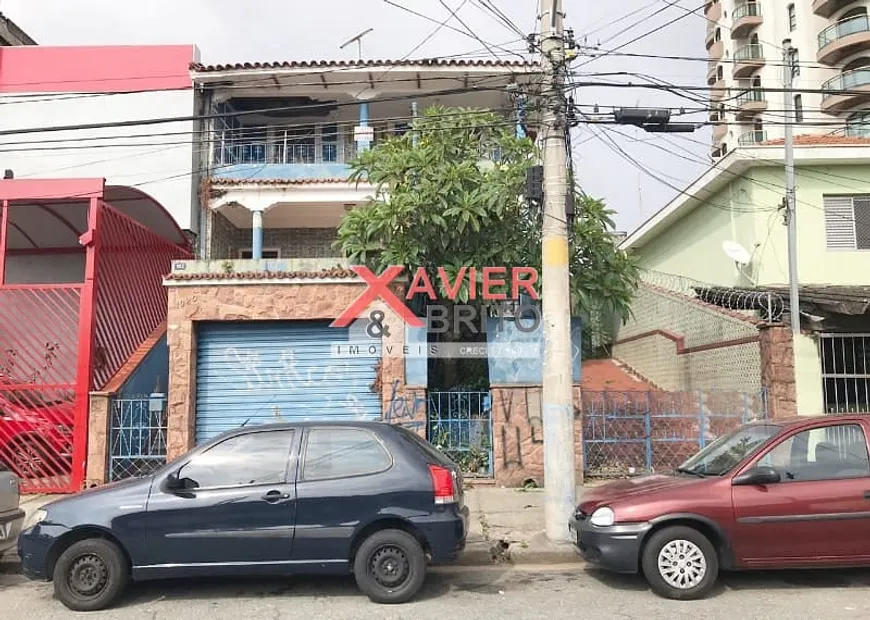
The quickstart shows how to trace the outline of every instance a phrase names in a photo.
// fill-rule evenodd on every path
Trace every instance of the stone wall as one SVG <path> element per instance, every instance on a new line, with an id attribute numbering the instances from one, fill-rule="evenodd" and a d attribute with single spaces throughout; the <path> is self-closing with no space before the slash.
<path id="1" fill-rule="evenodd" d="M 333 248 L 333 244 L 337 238 L 337 230 L 333 228 L 266 228 L 263 232 L 263 249 L 280 249 L 280 258 L 337 258 L 342 255 L 339 251 Z M 241 229 L 236 227 L 220 213 L 212 212 L 206 259 L 237 259 L 241 249 L 252 247 L 252 232 L 250 228 Z"/>
<path id="2" fill-rule="evenodd" d="M 514 385 L 492 386 L 493 446 L 493 468 L 495 481 L 498 485 L 519 487 L 531 481 L 540 486 L 544 485 L 544 464 L 541 389 L 539 385 L 518 386 Z M 582 426 L 580 418 L 580 387 L 574 386 L 575 430 L 575 466 L 578 484 L 582 479 L 583 464 L 582 445 Z"/>
<path id="3" fill-rule="evenodd" d="M 770 415 L 775 418 L 791 417 L 798 414 L 797 406 L 796 385 L 792 336 L 790 327 L 782 325 L 768 325 L 760 327 L 760 342 L 762 383 L 768 390 Z"/>
<path id="4" fill-rule="evenodd" d="M 101 485 L 108 480 L 108 462 L 110 446 L 109 442 L 110 428 L 110 411 L 112 395 L 104 392 L 91 392 L 89 402 L 88 451 L 85 481 L 85 488 Z"/>
<path id="5" fill-rule="evenodd" d="M 168 341 L 170 362 L 168 432 L 168 458 L 172 459 L 193 447 L 195 414 L 196 323 L 200 321 L 317 320 L 331 320 L 340 315 L 365 289 L 365 284 L 357 280 L 323 283 L 294 283 L 285 283 L 199 283 L 184 281 L 181 286 L 168 282 Z M 425 423 L 425 397 L 422 407 L 415 406 L 415 392 L 405 389 L 404 358 L 384 353 L 380 367 L 380 387 L 383 415 L 392 422 L 407 424 L 420 429 Z M 383 336 L 384 350 L 401 351 L 404 344 L 404 329 L 390 329 L 390 336 Z M 401 319 L 386 305 L 377 300 L 368 309 L 384 311 L 386 325 L 402 326 Z"/>

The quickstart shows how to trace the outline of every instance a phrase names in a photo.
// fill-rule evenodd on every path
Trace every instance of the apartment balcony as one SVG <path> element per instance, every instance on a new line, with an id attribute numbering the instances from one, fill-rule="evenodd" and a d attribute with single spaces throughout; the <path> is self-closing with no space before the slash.
<path id="1" fill-rule="evenodd" d="M 728 129 L 728 125 L 724 122 L 723 118 L 722 121 L 714 125 L 712 129 L 712 138 L 715 143 L 719 143 L 727 135 Z"/>
<path id="2" fill-rule="evenodd" d="M 812 9 L 815 14 L 825 18 L 829 18 L 840 9 L 854 0 L 813 0 Z"/>
<path id="3" fill-rule="evenodd" d="M 732 18 L 731 39 L 746 39 L 752 30 L 762 24 L 763 18 L 760 4 L 757 2 L 746 2 L 735 7 L 732 14 Z"/>
<path id="4" fill-rule="evenodd" d="M 720 40 L 714 43 L 708 50 L 708 58 L 715 61 L 721 60 L 724 55 L 724 42 Z"/>
<path id="5" fill-rule="evenodd" d="M 761 89 L 750 89 L 742 93 L 735 99 L 736 113 L 737 118 L 740 120 L 752 117 L 766 110 L 768 106 L 765 92 Z"/>
<path id="6" fill-rule="evenodd" d="M 845 72 L 825 82 L 822 86 L 822 101 L 820 107 L 821 111 L 831 114 L 837 114 L 864 103 L 870 101 L 870 68 L 860 68 Z"/>
<path id="7" fill-rule="evenodd" d="M 760 44 L 747 44 L 735 51 L 733 58 L 734 63 L 732 71 L 733 78 L 745 78 L 750 76 L 759 69 L 765 66 L 766 62 L 763 52 L 763 46 Z"/>
<path id="8" fill-rule="evenodd" d="M 710 93 L 711 99 L 716 100 L 721 100 L 725 95 L 728 89 L 727 88 L 725 80 L 721 79 L 716 82 L 712 85 Z"/>
<path id="9" fill-rule="evenodd" d="M 828 27 L 818 34 L 818 48 L 817 59 L 820 64 L 835 65 L 850 55 L 863 50 L 870 49 L 870 20 L 867 15 L 859 15 L 841 21 Z"/>
<path id="10" fill-rule="evenodd" d="M 738 141 L 739 146 L 753 146 L 761 144 L 768 140 L 766 131 L 760 130 L 753 130 L 746 132 L 739 136 Z"/>
<path id="11" fill-rule="evenodd" d="M 705 45 L 708 51 L 715 41 L 716 24 L 712 22 L 708 22 L 705 40 Z"/>
<path id="12" fill-rule="evenodd" d="M 722 6 L 720 0 L 711 0 L 706 3 L 705 9 L 705 19 L 712 21 L 717 21 L 721 18 L 722 14 Z"/>
<path id="13" fill-rule="evenodd" d="M 336 142 L 325 142 L 318 144 L 312 141 L 305 143 L 294 142 L 282 133 L 274 138 L 251 140 L 218 138 L 215 150 L 211 176 L 217 178 L 243 178 L 247 180 L 268 179 L 290 180 L 295 179 L 346 179 L 350 173 L 349 163 L 356 157 L 356 144 L 349 140 L 343 144 Z"/>
<path id="14" fill-rule="evenodd" d="M 712 59 L 708 64 L 707 83 L 712 86 L 716 82 L 717 78 L 718 62 Z"/>

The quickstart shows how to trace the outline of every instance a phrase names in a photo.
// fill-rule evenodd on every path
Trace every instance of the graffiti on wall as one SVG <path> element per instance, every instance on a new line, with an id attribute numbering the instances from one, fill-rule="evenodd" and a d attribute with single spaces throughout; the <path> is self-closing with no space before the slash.
<path id="1" fill-rule="evenodd" d="M 498 438 L 501 442 L 502 466 L 506 469 L 523 469 L 526 465 L 522 454 L 543 445 L 542 398 L 541 387 L 527 388 L 504 389 L 496 390 L 494 395 L 496 406 L 501 412 L 503 420 Z M 574 418 L 579 419 L 580 412 L 575 409 Z"/>
<path id="2" fill-rule="evenodd" d="M 397 378 L 392 385 L 389 401 L 383 412 L 383 421 L 416 429 L 421 428 L 425 423 L 427 408 L 426 398 L 417 392 L 410 394 L 402 394 L 400 390 L 401 383 Z"/>

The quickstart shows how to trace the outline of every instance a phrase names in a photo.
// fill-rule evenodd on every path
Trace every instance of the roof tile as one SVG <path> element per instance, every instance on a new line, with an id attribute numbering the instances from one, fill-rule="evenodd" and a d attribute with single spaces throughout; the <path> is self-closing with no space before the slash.
<path id="1" fill-rule="evenodd" d="M 406 60 L 375 59 L 365 60 L 321 60 L 299 61 L 251 62 L 225 64 L 205 65 L 201 63 L 191 63 L 190 69 L 195 72 L 202 73 L 228 71 L 308 68 L 312 69 L 329 68 L 360 68 L 380 66 L 414 66 L 474 68 L 482 67 L 505 68 L 540 68 L 540 63 L 530 60 L 472 59 L 448 59 L 430 58 L 428 59 Z"/>
<path id="2" fill-rule="evenodd" d="M 213 177 L 209 180 L 212 186 L 262 185 L 298 185 L 321 184 L 348 183 L 348 178 L 311 178 L 275 179 L 240 178 Z"/>
<path id="3" fill-rule="evenodd" d="M 209 273 L 171 273 L 166 276 L 165 280 L 178 281 L 192 281 L 201 280 L 205 281 L 224 280 L 261 280 L 312 279 L 339 279 L 358 278 L 356 273 L 348 269 L 338 267 L 316 271 L 279 271 L 269 272 L 265 271 L 249 272 Z"/>
<path id="4" fill-rule="evenodd" d="M 794 137 L 794 142 L 795 146 L 852 145 L 870 145 L 870 138 L 862 137 L 827 134 L 802 134 Z M 762 145 L 784 145 L 784 139 L 780 138 L 774 140 L 764 141 Z"/>

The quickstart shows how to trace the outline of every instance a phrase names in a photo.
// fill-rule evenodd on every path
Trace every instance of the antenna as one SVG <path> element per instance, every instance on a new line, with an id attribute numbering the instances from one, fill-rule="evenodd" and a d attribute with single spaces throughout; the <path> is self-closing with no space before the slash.
<path id="1" fill-rule="evenodd" d="M 749 274 L 744 272 L 742 268 L 748 266 L 752 262 L 753 256 L 747 249 L 737 242 L 727 240 L 722 242 L 722 248 L 724 252 L 735 264 L 738 273 L 748 279 L 753 285 L 757 285 L 755 279 Z"/>
<path id="2" fill-rule="evenodd" d="M 342 50 L 353 42 L 357 42 L 358 46 L 358 56 L 359 60 L 362 60 L 362 55 L 361 42 L 362 38 L 373 31 L 373 28 L 368 28 L 368 29 L 360 33 L 348 40 L 343 44 L 340 47 Z"/>

